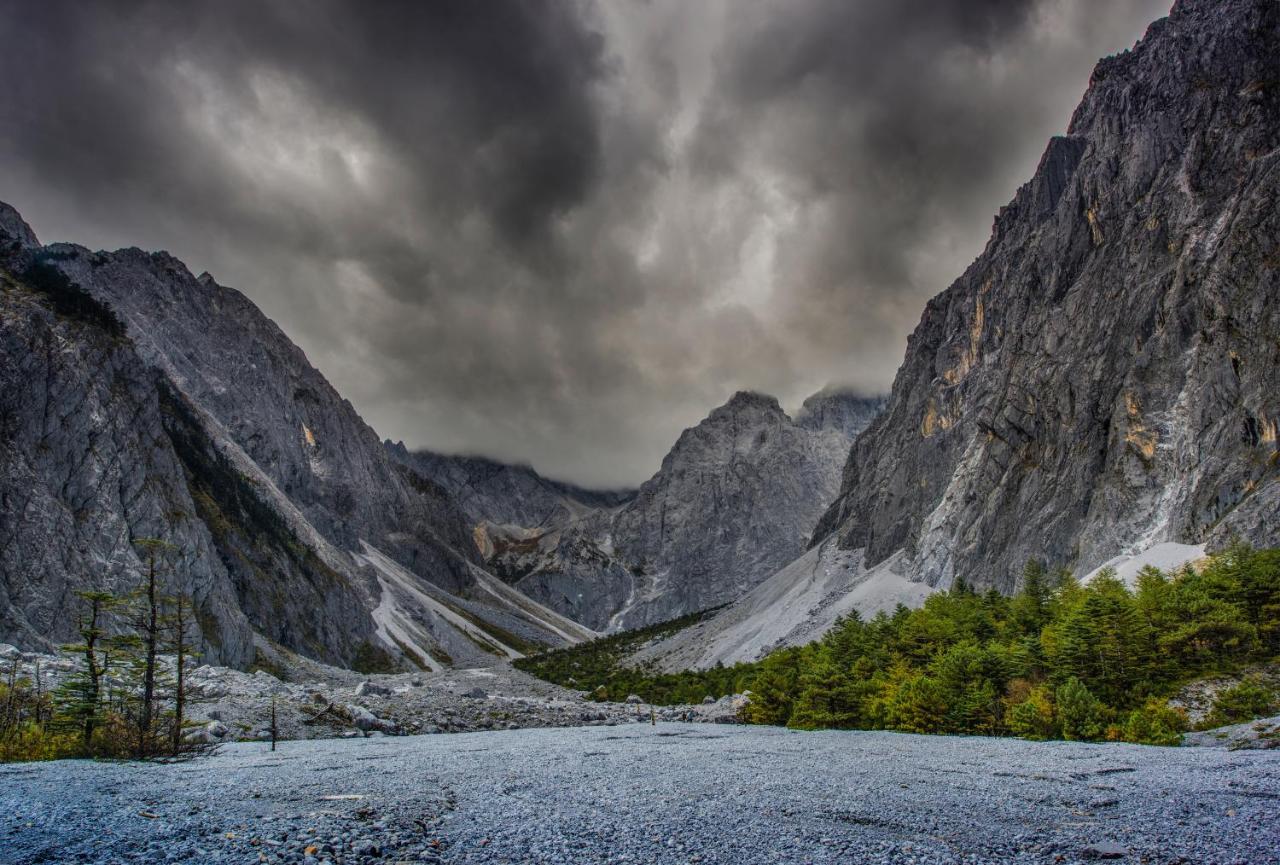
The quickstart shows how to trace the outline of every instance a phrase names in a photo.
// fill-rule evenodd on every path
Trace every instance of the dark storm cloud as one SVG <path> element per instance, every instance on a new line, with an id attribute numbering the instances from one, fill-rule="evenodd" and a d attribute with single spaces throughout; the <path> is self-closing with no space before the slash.
<path id="1" fill-rule="evenodd" d="M 925 299 L 944 287 L 982 247 L 994 213 L 1032 169 L 1048 135 L 1061 131 L 1097 57 L 1129 46 L 1165 0 L 1062 0 L 962 2 L 813 0 L 443 3 L 240 2 L 99 4 L 0 0 L 0 197 L 18 206 L 44 239 L 166 248 L 255 298 L 384 435 L 446 450 L 478 450 L 591 483 L 636 482 L 652 471 L 677 433 L 738 387 L 772 391 L 791 404 L 830 381 L 872 391 L 886 388 Z"/>

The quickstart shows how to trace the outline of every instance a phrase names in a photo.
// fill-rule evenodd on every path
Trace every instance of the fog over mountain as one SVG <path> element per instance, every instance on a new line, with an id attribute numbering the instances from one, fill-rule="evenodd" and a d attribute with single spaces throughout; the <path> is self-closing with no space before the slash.
<path id="1" fill-rule="evenodd" d="M 787 410 L 827 383 L 879 394 L 887 389 L 925 302 L 979 253 L 996 210 L 1033 170 L 1048 135 L 1061 132 L 1097 58 L 1130 46 L 1168 0 L 947 3 L 820 1 L 654 3 L 433 4 L 250 3 L 6 4 L 0 19 L 0 71 L 11 86 L 0 106 L 0 189 L 41 235 L 101 247 L 161 248 L 247 292 L 382 435 L 418 447 L 529 462 L 545 474 L 591 485 L 632 486 L 652 474 L 677 434 L 740 388 L 777 394 Z"/>

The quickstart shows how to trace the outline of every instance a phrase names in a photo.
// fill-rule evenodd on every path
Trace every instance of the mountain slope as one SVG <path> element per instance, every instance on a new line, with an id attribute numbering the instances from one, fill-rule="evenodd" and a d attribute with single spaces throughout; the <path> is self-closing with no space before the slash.
<path id="1" fill-rule="evenodd" d="M 1080 577 L 1110 561 L 1160 548 L 1192 558 L 1236 535 L 1262 546 L 1280 543 L 1280 461 L 1276 432 L 1280 411 L 1280 208 L 1280 4 L 1266 0 L 1182 0 L 1134 49 L 1100 62 L 1066 136 L 1051 140 L 1032 180 L 999 213 L 986 249 L 954 284 L 928 304 L 911 339 L 886 408 L 852 446 L 838 498 L 818 523 L 811 551 L 723 612 L 645 654 L 668 668 L 756 658 L 773 647 L 804 643 L 852 608 L 865 614 L 963 578 L 975 587 L 1012 591 L 1029 557 L 1072 568 Z"/>
<path id="2" fill-rule="evenodd" d="M 527 595 L 592 628 L 615 630 L 664 620 L 736 599 L 802 551 L 820 511 L 837 493 L 840 468 L 853 439 L 878 411 L 883 402 L 836 390 L 813 395 L 792 420 L 772 397 L 741 392 L 680 437 L 656 474 L 636 492 L 595 493 L 544 479 L 525 467 L 505 466 L 485 460 L 410 453 L 392 444 L 392 452 L 467 502 L 478 545 L 492 570 Z"/>
<path id="3" fill-rule="evenodd" d="M 543 477 L 529 466 L 506 464 L 483 457 L 445 455 L 423 450 L 410 451 L 401 442 L 383 444 L 395 459 L 436 482 L 452 496 L 472 524 L 487 521 L 501 525 L 513 525 L 533 528 L 551 526 L 596 509 L 617 507 L 634 496 L 634 490 L 590 490 Z"/>
<path id="4" fill-rule="evenodd" d="M 136 400 L 155 404 L 166 439 L 150 441 L 166 462 L 136 447 L 114 457 L 113 469 L 142 476 L 140 487 L 184 487 L 188 495 L 147 525 L 146 534 L 174 540 L 186 568 L 203 572 L 236 607 L 205 610 L 218 625 L 203 628 L 207 644 L 229 614 L 240 614 L 260 635 L 330 663 L 380 665 L 396 662 L 435 666 L 519 655 L 518 646 L 559 645 L 591 633 L 516 594 L 493 590 L 475 548 L 467 520 L 447 492 L 391 458 L 378 438 L 280 330 L 242 295 L 205 275 L 197 279 L 172 257 L 132 249 L 100 254 L 65 244 L 41 247 L 5 205 L 7 302 L 40 297 L 27 283 L 43 280 L 103 309 L 114 324 L 106 335 L 143 381 Z M 95 376 L 93 346 L 103 338 L 82 329 L 67 333 L 52 371 L 68 379 L 68 416 L 87 430 L 88 441 L 55 430 L 54 438 L 69 451 L 63 462 L 75 465 L 98 455 L 93 440 L 106 422 L 126 427 L 138 413 L 115 387 L 96 405 L 83 404 L 78 395 Z M 88 524 L 122 524 L 114 539 L 71 551 L 97 562 L 123 555 L 114 579 L 125 581 L 138 565 L 129 542 L 142 534 L 126 513 L 132 498 L 81 515 Z M 65 592 L 51 597 L 43 620 L 34 624 L 12 600 L 8 616 L 21 639 L 59 639 L 69 635 L 74 603 Z M 54 465 L 27 463 L 27 475 L 64 509 L 73 508 Z M 395 591 L 370 557 L 370 548 L 405 570 L 421 591 Z M 57 581 L 66 588 L 84 587 L 98 578 L 91 564 L 69 560 L 60 565 Z M 5 570 L 10 598 L 49 576 L 34 574 L 29 561 Z M 6 332 L 19 364 L 35 318 L 5 319 Z M 6 415 L 31 425 L 41 397 L 38 391 L 6 407 Z M 413 644 L 399 645 L 373 613 L 412 624 Z M 6 526 L 18 534 L 42 529 L 29 507 Z M 244 663 L 252 650 L 229 656 L 229 662 Z M 54 557 L 61 539 L 47 538 Z M 39 383 L 20 381 L 28 392 Z M 490 636 L 475 640 L 475 628 Z"/>
<path id="5" fill-rule="evenodd" d="M 741 392 L 681 436 L 654 475 L 612 522 L 612 541 L 620 557 L 632 565 L 636 577 L 627 607 L 620 612 L 619 623 L 628 627 L 650 624 L 736 599 L 795 557 L 807 545 L 817 513 L 836 493 L 837 476 L 850 443 L 878 408 L 877 402 L 844 395 L 811 400 L 793 422 L 772 397 Z M 858 403 L 859 410 L 840 411 L 839 401 Z"/>

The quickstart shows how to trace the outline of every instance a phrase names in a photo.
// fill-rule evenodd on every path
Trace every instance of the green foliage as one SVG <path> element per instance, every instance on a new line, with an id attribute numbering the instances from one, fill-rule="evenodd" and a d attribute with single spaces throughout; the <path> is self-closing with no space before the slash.
<path id="1" fill-rule="evenodd" d="M 78 592 L 82 607 L 79 623 L 82 642 L 62 647 L 64 652 L 79 660 L 78 666 L 51 693 L 42 688 L 38 671 L 34 681 L 19 677 L 16 659 L 5 684 L 0 684 L 0 761 L 55 759 L 69 757 L 156 759 L 183 759 L 207 752 L 212 746 L 184 741 L 184 708 L 186 697 L 182 676 L 192 656 L 186 641 L 190 599 L 169 598 L 159 594 L 156 563 L 152 554 L 142 588 L 123 597 L 99 591 Z M 144 540 L 137 543 L 154 551 L 168 545 Z M 173 653 L 174 665 L 159 658 L 160 652 Z"/>
<path id="2" fill-rule="evenodd" d="M 620 701 L 633 693 L 656 706 L 700 702 L 706 696 L 719 697 L 738 692 L 749 686 L 753 667 L 745 664 L 672 674 L 661 673 L 650 667 L 629 666 L 628 658 L 642 647 L 698 623 L 713 613 L 714 609 L 696 613 L 660 624 L 605 637 L 577 646 L 546 652 L 517 660 L 515 666 L 538 677 L 569 687 L 590 692 L 597 701 L 613 700 Z"/>
<path id="3" fill-rule="evenodd" d="M 776 651 L 748 671 L 753 704 L 744 712 L 749 721 L 801 728 L 894 729 L 913 732 L 1013 735 L 1034 739 L 1115 739 L 1152 744 L 1176 744 L 1187 722 L 1164 702 L 1183 682 L 1275 657 L 1280 626 L 1280 551 L 1235 546 L 1210 558 L 1200 570 L 1188 566 L 1171 575 L 1145 568 L 1132 591 L 1107 571 L 1083 586 L 1064 571 L 1051 572 L 1038 562 L 1028 563 L 1019 592 L 1011 598 L 992 593 L 980 595 L 963 585 L 930 596 L 919 610 L 903 609 L 865 621 L 856 616 L 840 621 L 818 643 Z M 1275 712 L 1275 695 L 1248 683 L 1224 695 L 1215 723 Z"/>
<path id="4" fill-rule="evenodd" d="M 1048 687 L 1041 685 L 1030 690 L 1022 700 L 1011 705 L 1007 717 L 1007 725 L 1010 732 L 1019 737 L 1034 740 L 1043 740 L 1059 738 L 1061 733 L 1053 702 Z"/>
<path id="5" fill-rule="evenodd" d="M 355 671 L 367 674 L 378 673 L 391 673 L 398 671 L 398 665 L 394 658 L 385 650 L 369 641 L 364 641 L 357 648 L 352 667 Z"/>
<path id="6" fill-rule="evenodd" d="M 1103 705 L 1078 678 L 1073 676 L 1056 689 L 1055 696 L 1058 719 L 1061 725 L 1062 737 L 1067 740 L 1087 741 L 1100 739 L 1105 731 Z"/>
<path id="7" fill-rule="evenodd" d="M 1185 714 L 1168 706 L 1162 699 L 1151 699 L 1138 708 L 1129 713 L 1122 729 L 1122 737 L 1124 741 L 1142 744 L 1170 746 L 1178 745 L 1187 727 L 1187 720 Z"/>
<path id="8" fill-rule="evenodd" d="M 1280 709 L 1280 695 L 1260 679 L 1247 679 L 1237 685 L 1219 693 L 1203 725 L 1205 729 L 1243 722 L 1256 718 L 1270 715 Z"/>

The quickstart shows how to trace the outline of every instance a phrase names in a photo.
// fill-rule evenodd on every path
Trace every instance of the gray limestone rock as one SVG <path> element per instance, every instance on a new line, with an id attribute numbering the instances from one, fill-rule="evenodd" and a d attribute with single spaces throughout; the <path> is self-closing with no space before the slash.
<path id="1" fill-rule="evenodd" d="M 1032 180 L 1000 211 L 985 251 L 952 286 L 929 303 L 910 342 L 886 409 L 853 447 L 838 499 L 821 520 L 814 541 L 834 533 L 845 549 L 865 549 L 868 567 L 904 550 L 914 578 L 944 587 L 960 576 L 976 586 L 1013 590 L 1025 562 L 1032 556 L 1086 572 L 1112 557 L 1164 541 L 1221 544 L 1234 533 L 1259 544 L 1280 544 L 1280 459 L 1277 455 L 1280 302 L 1280 63 L 1280 6 L 1267 0 L 1183 0 L 1132 49 L 1100 62 L 1066 135 L 1051 141 Z"/>
<path id="2" fill-rule="evenodd" d="M 540 478 L 529 469 L 430 454 L 410 454 L 390 445 L 404 459 L 469 504 L 477 545 L 492 571 L 528 596 L 595 630 L 612 630 L 642 626 L 735 600 L 803 551 L 816 518 L 837 493 L 841 468 L 851 442 L 882 406 L 883 400 L 831 389 L 808 399 L 793 421 L 772 397 L 741 392 L 695 427 L 684 432 L 655 475 L 635 493 L 593 493 Z"/>

